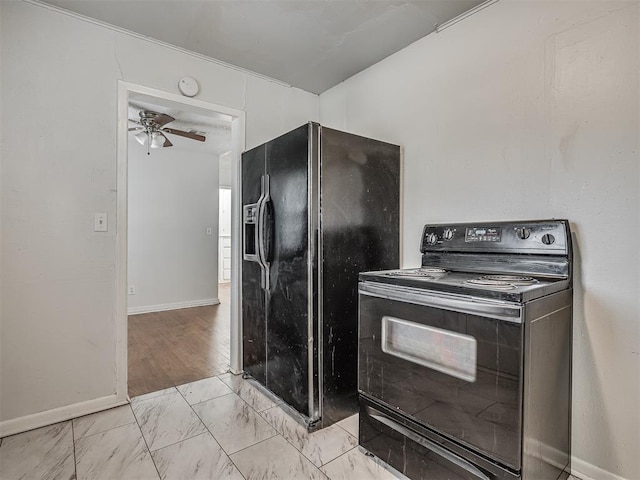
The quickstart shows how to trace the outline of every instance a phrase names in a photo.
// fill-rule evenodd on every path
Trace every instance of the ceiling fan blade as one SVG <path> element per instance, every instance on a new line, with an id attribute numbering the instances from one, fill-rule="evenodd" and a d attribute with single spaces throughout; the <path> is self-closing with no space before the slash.
<path id="1" fill-rule="evenodd" d="M 161 146 L 164 147 L 169 147 L 173 146 L 172 142 L 170 142 L 168 138 L 164 135 L 161 133 L 160 133 L 164 138 L 165 140 L 163 145 Z"/>
<path id="2" fill-rule="evenodd" d="M 178 130 L 170 128 L 163 128 L 162 131 L 165 132 L 176 135 L 195 140 L 203 142 L 207 139 L 205 136 L 193 133 L 180 130 Z"/>
<path id="3" fill-rule="evenodd" d="M 153 121 L 160 127 L 162 127 L 167 124 L 175 120 L 175 118 L 169 115 L 165 114 L 157 114 L 154 119 Z"/>

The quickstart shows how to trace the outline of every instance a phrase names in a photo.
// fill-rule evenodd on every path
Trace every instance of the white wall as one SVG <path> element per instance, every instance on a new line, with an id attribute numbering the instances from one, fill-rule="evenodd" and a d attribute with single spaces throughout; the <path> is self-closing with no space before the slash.
<path id="1" fill-rule="evenodd" d="M 318 117 L 318 97 L 133 36 L 127 35 L 38 5 L 21 2 L 1 1 L 1 29 L 2 193 L 0 396 L 0 432 L 4 433 L 69 416 L 97 405 L 92 399 L 105 399 L 101 406 L 115 401 L 115 255 L 117 79 L 173 93 L 180 77 L 187 75 L 197 78 L 202 89 L 198 99 L 246 111 L 246 145 L 248 149 Z M 93 212 L 108 212 L 110 229 L 105 233 L 93 233 Z"/>
<path id="2" fill-rule="evenodd" d="M 218 303 L 218 157 L 198 143 L 190 149 L 177 147 L 154 149 L 147 156 L 147 148 L 130 139 L 128 154 L 128 285 L 135 286 L 135 295 L 128 295 L 128 308 L 130 313 L 157 311 Z M 211 234 L 207 235 L 207 227 L 211 228 Z"/>
<path id="3" fill-rule="evenodd" d="M 640 374 L 639 139 L 639 3 L 516 1 L 503 0 L 438 34 L 430 35 L 320 96 L 321 123 L 398 143 L 404 147 L 404 266 L 417 266 L 421 258 L 416 244 L 424 223 L 557 217 L 570 219 L 575 236 L 574 364 L 573 439 L 574 469 L 596 479 L 640 479 Z"/>
<path id="4" fill-rule="evenodd" d="M 232 184 L 232 163 L 231 152 L 227 152 L 219 155 L 220 173 L 219 171 L 220 187 L 231 188 Z"/>

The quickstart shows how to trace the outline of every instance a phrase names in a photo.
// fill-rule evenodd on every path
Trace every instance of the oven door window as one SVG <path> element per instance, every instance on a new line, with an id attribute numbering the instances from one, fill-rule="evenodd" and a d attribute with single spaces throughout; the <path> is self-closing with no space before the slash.
<path id="1" fill-rule="evenodd" d="M 469 382 L 476 382 L 476 365 L 477 343 L 475 337 L 443 329 L 428 326 L 384 315 L 382 320 L 381 347 L 383 352 Z"/>
<path id="2" fill-rule="evenodd" d="M 520 468 L 521 447 L 520 442 L 522 396 L 521 392 L 523 329 L 519 323 L 361 294 L 360 299 L 358 387 L 360 391 L 459 443 L 485 453 L 516 470 Z"/>

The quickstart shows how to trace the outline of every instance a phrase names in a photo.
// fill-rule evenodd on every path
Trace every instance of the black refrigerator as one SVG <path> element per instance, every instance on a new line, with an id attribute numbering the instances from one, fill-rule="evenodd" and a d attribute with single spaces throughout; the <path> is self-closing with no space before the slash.
<path id="1" fill-rule="evenodd" d="M 285 402 L 286 410 L 311 429 L 324 427 L 357 412 L 358 277 L 360 271 L 385 270 L 399 267 L 400 180 L 400 147 L 309 123 L 242 154 L 242 213 L 243 217 L 242 306 L 243 364 L 244 373 Z"/>

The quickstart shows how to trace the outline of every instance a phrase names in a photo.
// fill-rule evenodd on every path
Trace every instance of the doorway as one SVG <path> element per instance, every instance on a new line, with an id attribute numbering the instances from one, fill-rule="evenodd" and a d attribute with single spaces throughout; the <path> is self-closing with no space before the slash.
<path id="1" fill-rule="evenodd" d="M 240 154 L 244 147 L 244 113 L 232 109 L 131 84 L 119 82 L 118 208 L 117 230 L 119 260 L 117 266 L 118 288 L 117 303 L 118 341 L 117 383 L 119 391 L 133 396 L 216 375 L 230 369 L 235 372 L 240 370 L 239 278 L 237 237 L 238 221 L 232 220 L 229 233 L 227 266 L 230 279 L 224 291 L 219 288 L 219 159 L 224 155 L 231 171 L 227 185 L 230 196 L 231 219 L 235 218 L 239 192 L 238 167 Z M 173 146 L 152 148 L 137 143 L 134 136 L 138 131 L 128 132 L 137 125 L 127 121 L 145 110 L 173 117 L 171 129 L 205 136 L 208 149 L 197 151 L 202 146 L 183 136 L 165 135 Z"/>

